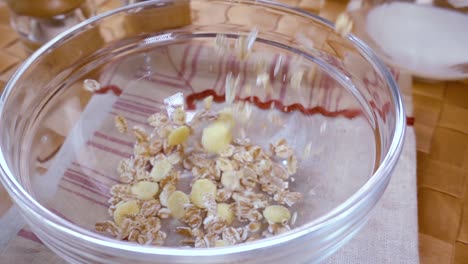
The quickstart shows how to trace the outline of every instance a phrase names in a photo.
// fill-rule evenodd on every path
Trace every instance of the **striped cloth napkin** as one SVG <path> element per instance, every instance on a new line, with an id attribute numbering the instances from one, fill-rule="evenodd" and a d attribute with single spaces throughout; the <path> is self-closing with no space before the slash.
<path id="1" fill-rule="evenodd" d="M 236 73 L 249 70 L 247 65 L 228 58 L 221 59 L 218 66 L 213 69 L 217 78 L 205 76 L 199 72 L 205 72 L 212 64 L 204 59 L 212 57 L 213 51 L 201 45 L 188 46 L 177 45 L 161 48 L 152 53 L 133 57 L 124 66 L 110 65 L 101 76 L 99 82 L 106 84 L 117 84 L 124 88 L 122 94 L 111 89 L 102 94 L 95 94 L 82 112 L 78 122 L 73 128 L 65 126 L 60 122 L 50 124 L 50 129 L 65 136 L 67 130 L 72 129 L 57 155 L 60 159 L 44 160 L 49 170 L 36 183 L 43 191 L 38 198 L 42 201 L 48 201 L 48 208 L 72 222 L 79 222 L 84 228 L 93 229 L 96 221 L 108 218 L 107 211 L 110 186 L 118 182 L 115 175 L 115 166 L 121 158 L 131 156 L 134 138 L 117 133 L 114 124 L 114 116 L 119 115 L 126 117 L 131 124 L 146 126 L 146 118 L 154 112 L 166 111 L 167 106 L 176 106 L 184 103 L 184 96 L 171 94 L 173 88 L 180 88 L 185 94 L 209 87 L 220 93 L 224 93 L 224 76 L 230 71 Z M 415 141 L 413 128 L 409 125 L 404 149 L 399 163 L 384 197 L 372 213 L 370 220 L 363 230 L 337 253 L 329 258 L 325 263 L 419 263 L 417 241 L 416 159 Z M 66 263 L 47 248 L 21 220 L 17 210 L 14 206 L 0 220 L 0 263 L 34 264 Z M 326 78 L 319 78 L 312 93 L 304 96 L 308 107 L 322 107 L 331 112 L 340 112 L 357 106 L 350 102 L 343 102 L 336 90 L 328 86 Z M 411 112 L 411 78 L 394 71 L 404 94 L 409 115 Z M 286 83 L 280 80 L 273 84 L 278 94 L 269 95 L 274 98 L 283 97 Z M 286 58 L 280 74 L 287 74 L 290 58 Z M 157 70 L 148 75 L 148 69 L 144 67 L 135 70 L 133 65 L 145 65 Z M 279 57 L 271 57 L 269 68 L 271 74 Z M 82 215 L 92 211 L 94 215 L 83 221 Z M 131 84 L 136 78 L 141 78 L 137 86 Z M 164 102 L 158 98 L 167 98 Z M 68 204 L 61 201 L 73 201 Z"/>

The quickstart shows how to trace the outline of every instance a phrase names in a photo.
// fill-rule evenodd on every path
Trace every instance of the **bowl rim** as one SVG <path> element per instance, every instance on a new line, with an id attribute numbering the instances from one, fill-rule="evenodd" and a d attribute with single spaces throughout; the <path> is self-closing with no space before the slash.
<path id="1" fill-rule="evenodd" d="M 76 225 L 64 219 L 47 209 L 37 201 L 23 188 L 7 165 L 5 154 L 6 150 L 0 145 L 0 179 L 15 202 L 27 208 L 29 213 L 32 213 L 41 218 L 45 224 L 64 234 L 96 246 L 103 246 L 113 250 L 123 250 L 128 252 L 155 255 L 189 257 L 202 256 L 206 257 L 240 253 L 270 247 L 290 241 L 303 236 L 332 224 L 344 216 L 371 193 L 376 186 L 387 183 L 400 155 L 405 137 L 405 112 L 401 95 L 397 84 L 387 67 L 365 43 L 352 34 L 348 34 L 346 38 L 352 42 L 357 50 L 379 70 L 390 89 L 392 99 L 395 103 L 395 129 L 389 149 L 378 168 L 368 180 L 353 194 L 342 203 L 324 215 L 285 234 L 244 244 L 220 248 L 194 249 L 146 246 L 120 241 L 95 233 Z M 20 78 L 30 66 L 51 48 L 58 44 L 83 28 L 108 17 L 127 11 L 162 4 L 160 3 L 190 2 L 190 0 L 152 0 L 120 7 L 93 17 L 79 24 L 60 34 L 44 45 L 35 52 L 21 65 L 8 82 L 0 99 L 0 120 L 3 119 L 5 102 L 9 97 Z M 267 0 L 240 0 L 235 3 L 260 5 L 266 8 L 278 9 L 282 11 L 288 11 L 300 16 L 317 21 L 334 30 L 334 24 L 326 19 L 301 9 L 284 4 Z M 198 1 L 208 1 L 225 2 L 229 0 L 194 0 Z"/>

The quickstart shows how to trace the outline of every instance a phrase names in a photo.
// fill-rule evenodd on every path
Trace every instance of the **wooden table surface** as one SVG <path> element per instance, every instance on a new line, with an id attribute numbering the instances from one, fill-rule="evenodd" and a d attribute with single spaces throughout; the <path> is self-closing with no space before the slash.
<path id="1" fill-rule="evenodd" d="M 433 83 L 413 82 L 413 96 L 416 138 L 417 142 L 417 162 L 419 222 L 419 238 L 421 263 L 441 264 L 450 263 L 468 263 L 468 80 L 458 82 L 443 82 Z M 0 1 L 0 92 L 14 71 L 27 56 L 16 34 L 10 27 L 8 11 L 5 5 Z M 318 0 L 281 0 L 287 4 L 294 5 L 333 20 L 345 7 L 347 1 L 327 1 L 320 7 Z M 0 186 L 0 217 L 12 205 L 5 191 Z M 119 1 L 109 0 L 96 1 L 102 10 L 107 10 L 117 6 Z"/>

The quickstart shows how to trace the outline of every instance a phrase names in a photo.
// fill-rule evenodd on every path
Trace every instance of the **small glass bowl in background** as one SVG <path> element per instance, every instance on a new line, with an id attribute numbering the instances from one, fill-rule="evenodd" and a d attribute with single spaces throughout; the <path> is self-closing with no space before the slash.
<path id="1" fill-rule="evenodd" d="M 386 63 L 409 73 L 421 79 L 435 81 L 468 79 L 468 34 L 466 34 L 466 25 L 468 25 L 468 0 L 417 0 L 413 1 L 395 0 L 351 0 L 348 5 L 348 9 L 354 23 L 353 33 L 366 42 Z"/>
<path id="2" fill-rule="evenodd" d="M 78 24 L 93 15 L 95 11 L 91 1 L 83 0 L 36 0 L 32 1 L 28 0 L 6 0 L 11 11 L 11 22 L 13 27 L 19 35 L 21 40 L 24 44 L 29 52 L 32 52 L 56 36 L 68 29 Z"/>
<path id="3" fill-rule="evenodd" d="M 333 24 L 312 14 L 277 3 L 262 1 L 197 0 L 179 1 L 162 0 L 145 2 L 127 6 L 94 17 L 73 28 L 42 47 L 23 64 L 8 83 L 1 98 L 0 113 L 0 150 L 1 180 L 35 234 L 56 253 L 71 263 L 316 263 L 331 255 L 361 229 L 372 209 L 384 192 L 400 154 L 404 138 L 405 116 L 399 90 L 388 69 L 364 43 L 352 35 L 343 37 L 335 33 Z M 245 128 L 246 135 L 264 148 L 280 138 L 286 138 L 298 155 L 299 168 L 289 188 L 304 194 L 304 198 L 292 208 L 299 214 L 292 230 L 281 235 L 243 244 L 219 248 L 195 249 L 190 248 L 145 246 L 114 239 L 94 231 L 94 223 L 108 218 L 107 205 L 110 184 L 118 182 L 116 167 L 121 157 L 132 152 L 131 139 L 116 132 L 113 121 L 116 114 L 125 115 L 132 124 L 145 123 L 148 116 L 157 111 L 164 111 L 175 102 L 181 106 L 190 95 L 211 89 L 220 94 L 224 92 L 224 81 L 229 72 L 242 77 L 243 82 L 254 87 L 253 91 L 260 101 L 274 100 L 304 111 L 287 111 L 283 108 L 261 109 L 253 106 L 251 125 Z M 240 60 L 228 52 L 219 52 L 214 44 L 217 34 L 223 33 L 232 45 L 257 27 L 258 37 L 252 48 L 252 54 L 245 60 Z M 271 90 L 256 87 L 258 61 L 265 61 Z M 105 90 L 94 94 L 83 89 L 84 79 L 97 79 Z M 297 87 L 290 85 L 293 74 L 302 70 L 307 73 Z M 243 97 L 243 89 L 235 95 Z"/>

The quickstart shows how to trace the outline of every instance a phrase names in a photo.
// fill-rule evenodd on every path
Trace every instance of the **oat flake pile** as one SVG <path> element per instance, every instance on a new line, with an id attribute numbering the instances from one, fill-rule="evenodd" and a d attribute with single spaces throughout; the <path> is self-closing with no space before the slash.
<path id="1" fill-rule="evenodd" d="M 112 186 L 109 213 L 113 220 L 96 223 L 96 231 L 107 233 L 119 239 L 137 242 L 148 245 L 164 245 L 165 240 L 171 236 L 180 236 L 180 245 L 196 247 L 217 247 L 237 244 L 271 236 L 290 230 L 290 226 L 294 224 L 297 213 L 292 213 L 290 208 L 304 195 L 289 190 L 288 186 L 297 170 L 297 160 L 292 150 L 284 139 L 270 145 L 270 149 L 266 150 L 252 143 L 247 137 L 233 138 L 231 132 L 238 120 L 245 120 L 250 111 L 248 103 L 238 103 L 219 112 L 211 110 L 212 96 L 204 100 L 205 109 L 198 112 L 190 122 L 186 122 L 186 112 L 181 108 L 176 109 L 170 117 L 165 114 L 157 113 L 149 117 L 148 122 L 154 129 L 149 133 L 140 127 L 135 127 L 129 131 L 127 121 L 118 115 L 115 120 L 117 129 L 123 133 L 132 132 L 136 139 L 133 157 L 121 161 L 117 169 L 122 183 Z M 175 229 L 165 228 L 165 223 L 176 221 L 177 225 Z M 186 187 L 182 182 L 188 180 L 190 184 Z"/>

